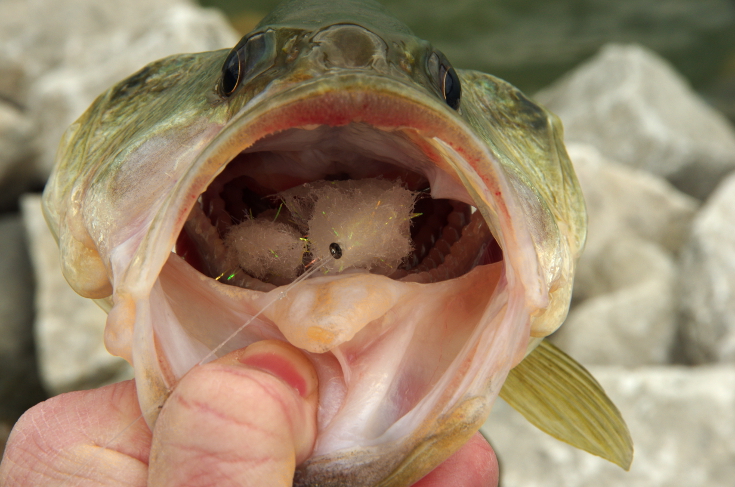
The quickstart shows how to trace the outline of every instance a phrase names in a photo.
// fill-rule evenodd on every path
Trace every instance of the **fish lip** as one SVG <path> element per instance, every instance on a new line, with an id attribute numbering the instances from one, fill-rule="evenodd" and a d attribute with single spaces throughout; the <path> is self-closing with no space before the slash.
<path id="1" fill-rule="evenodd" d="M 175 218 L 157 218 L 159 225 L 151 225 L 131 260 L 137 264 L 127 267 L 114 292 L 129 296 L 144 296 L 149 293 L 170 252 L 150 252 L 150 249 L 171 249 L 198 197 L 235 156 L 265 137 L 288 129 L 317 125 L 339 126 L 360 121 L 381 130 L 409 128 L 419 131 L 427 139 L 438 140 L 445 145 L 444 150 L 457 152 L 467 164 L 463 167 L 452 167 L 448 174 L 457 177 L 483 215 L 503 251 L 508 273 L 520 272 L 520 280 L 526 282 L 539 275 L 538 261 L 524 258 L 520 249 L 532 246 L 530 234 L 523 219 L 517 216 L 519 206 L 515 201 L 515 194 L 496 158 L 465 120 L 440 100 L 403 82 L 382 76 L 353 71 L 337 75 L 315 77 L 292 86 L 267 89 L 239 109 L 198 155 L 159 209 L 158 216 L 175 214 Z M 546 290 L 540 286 L 528 289 L 527 301 L 542 308 L 547 300 Z"/>

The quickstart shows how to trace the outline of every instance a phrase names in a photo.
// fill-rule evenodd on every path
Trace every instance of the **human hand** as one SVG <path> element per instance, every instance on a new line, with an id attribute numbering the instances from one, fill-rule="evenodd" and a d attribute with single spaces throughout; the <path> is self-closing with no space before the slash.
<path id="1" fill-rule="evenodd" d="M 34 407 L 19 420 L 11 434 L 0 469 L 0 485 L 6 487 L 41 486 L 96 487 L 209 485 L 226 486 L 291 486 L 295 466 L 310 456 L 316 438 L 317 380 L 315 371 L 304 355 L 295 348 L 282 342 L 260 342 L 192 370 L 181 380 L 163 407 L 152 433 L 141 418 L 134 381 L 127 381 L 93 390 L 60 395 Z M 498 486 L 497 459 L 487 442 L 478 434 L 449 459 L 417 483 L 414 487 L 462 486 Z M 111 433 L 126 429 L 105 448 Z"/>

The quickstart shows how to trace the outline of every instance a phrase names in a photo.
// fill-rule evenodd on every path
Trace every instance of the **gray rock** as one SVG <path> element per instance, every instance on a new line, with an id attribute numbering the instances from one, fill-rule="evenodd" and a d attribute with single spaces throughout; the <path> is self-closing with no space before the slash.
<path id="1" fill-rule="evenodd" d="M 24 410 L 45 398 L 38 376 L 34 351 L 33 332 L 33 278 L 22 221 L 19 216 L 8 216 L 0 220 L 0 421 L 15 421 Z"/>
<path id="2" fill-rule="evenodd" d="M 682 250 L 679 282 L 682 323 L 683 350 L 691 361 L 698 363 L 727 361 L 735 363 L 735 173 L 724 180 L 708 200 L 694 221 L 690 240 Z"/>
<path id="3" fill-rule="evenodd" d="M 624 236 L 610 243 L 603 250 L 603 255 L 595 263 L 593 269 L 585 269 L 587 274 L 594 274 L 597 279 L 595 286 L 609 288 L 608 292 L 591 297 L 573 308 L 564 324 L 553 337 L 553 342 L 583 364 L 617 364 L 631 366 L 650 364 L 664 364 L 670 362 L 675 343 L 677 326 L 675 296 L 676 268 L 673 258 L 658 245 L 636 237 Z"/>
<path id="4" fill-rule="evenodd" d="M 29 236 L 31 254 L 36 280 L 36 313 L 35 334 L 40 374 L 46 389 L 53 394 L 95 387 L 125 379 L 132 378 L 132 368 L 122 359 L 108 354 L 103 343 L 103 333 L 107 315 L 93 302 L 78 295 L 69 287 L 61 272 L 57 246 L 45 222 L 40 205 L 40 196 L 26 194 L 21 201 L 24 222 Z"/>
<path id="5" fill-rule="evenodd" d="M 104 46 L 124 47 L 125 38 L 120 34 L 156 11 L 180 4 L 192 5 L 185 0 L 131 0 L 114 4 L 84 0 L 38 0 L 30 2 L 26 0 L 4 0 L 0 6 L 0 56 L 3 75 L 3 95 L 24 106 L 28 98 L 35 94 L 28 87 L 36 79 L 60 67 L 81 63 L 88 64 L 103 58 L 99 48 L 93 43 L 100 43 Z M 5 76 L 7 72 L 14 73 L 16 81 L 11 83 Z M 17 78 L 24 80 L 18 83 Z"/>
<path id="6" fill-rule="evenodd" d="M 679 192 L 664 180 L 646 172 L 606 161 L 594 147 L 583 144 L 568 144 L 568 151 L 573 162 L 587 203 L 589 223 L 587 245 L 579 261 L 574 290 L 574 304 L 565 323 L 553 336 L 553 342 L 585 364 L 609 364 L 634 365 L 666 363 L 670 361 L 676 337 L 675 290 L 675 267 L 673 256 L 685 240 L 698 205 L 696 200 Z"/>
<path id="7" fill-rule="evenodd" d="M 531 425 L 518 413 L 501 401 L 495 406 L 483 430 L 498 454 L 501 467 L 501 486 L 506 487 L 586 487 L 592 485 L 602 487 L 689 487 L 694 486 L 731 487 L 735 478 L 735 369 L 730 366 L 692 368 L 680 367 L 647 367 L 634 370 L 611 367 L 590 369 L 620 410 L 628 425 L 635 445 L 635 454 L 630 472 L 626 472 L 611 463 L 553 439 Z"/>
<path id="8" fill-rule="evenodd" d="M 668 179 L 685 192 L 699 198 L 705 198 L 725 173 L 735 169 L 735 131 L 725 117 L 710 107 L 692 91 L 687 82 L 664 60 L 645 48 L 633 45 L 607 45 L 593 59 L 582 65 L 554 84 L 536 95 L 537 100 L 559 115 L 565 126 L 566 140 L 591 143 L 600 149 L 605 156 L 631 166 L 645 169 Z"/>
<path id="9" fill-rule="evenodd" d="M 31 120 L 16 106 L 0 99 L 0 209 L 7 208 L 11 203 L 16 201 L 18 197 L 25 188 L 23 182 L 28 180 L 33 173 L 30 163 L 32 152 L 31 143 L 33 136 L 33 128 Z M 4 78 L 0 73 L 0 79 Z"/>
<path id="10" fill-rule="evenodd" d="M 29 101 L 30 114 L 38 121 L 40 135 L 36 142 L 40 156 L 38 171 L 46 176 L 52 167 L 60 138 L 68 126 L 79 117 L 101 92 L 153 61 L 175 53 L 206 51 L 231 46 L 237 42 L 237 36 L 219 12 L 194 7 L 183 2 L 163 10 L 143 12 L 133 23 L 110 26 L 114 29 L 112 33 L 92 35 L 79 41 L 85 44 L 78 48 L 86 53 L 78 58 L 71 58 L 62 66 L 39 77 L 32 87 L 35 95 Z M 113 11 L 117 4 L 108 4 Z"/>
<path id="11" fill-rule="evenodd" d="M 641 170 L 630 168 L 607 158 L 596 148 L 588 144 L 568 143 L 567 148 L 586 201 L 588 216 L 588 236 L 583 257 L 597 256 L 606 245 L 622 234 L 634 235 L 657 244 L 675 254 L 688 237 L 691 223 L 699 206 L 698 200 L 680 192 L 663 179 Z"/>
<path id="12" fill-rule="evenodd" d="M 15 105 L 17 107 L 21 107 L 21 93 L 24 93 L 23 85 L 24 73 L 23 67 L 19 59 L 14 58 L 12 54 L 5 49 L 0 48 L 0 99 Z"/>
<path id="13" fill-rule="evenodd" d="M 187 0 L 137 0 L 122 2 L 101 2 L 93 0 L 72 0 L 61 2 L 53 0 L 4 0 L 0 6 L 0 45 L 5 53 L 1 58 L 6 65 L 23 68 L 22 84 L 7 83 L 17 88 L 11 96 L 19 105 L 28 107 L 30 116 L 37 124 L 35 147 L 39 155 L 35 170 L 44 179 L 50 171 L 62 133 L 91 103 L 102 91 L 152 61 L 175 53 L 211 50 L 235 45 L 238 36 L 218 11 L 200 8 Z"/>

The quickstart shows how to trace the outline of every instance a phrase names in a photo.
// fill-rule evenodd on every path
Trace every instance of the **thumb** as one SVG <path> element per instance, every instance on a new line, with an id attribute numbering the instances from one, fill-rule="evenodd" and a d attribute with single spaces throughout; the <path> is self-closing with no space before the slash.
<path id="1" fill-rule="evenodd" d="M 162 409 L 154 429 L 150 459 L 148 485 L 162 486 L 201 485 L 234 486 L 291 486 L 295 467 L 311 454 L 316 435 L 317 377 L 313 366 L 299 350 L 284 342 L 268 339 L 229 354 L 211 363 L 192 369 L 179 383 Z"/>

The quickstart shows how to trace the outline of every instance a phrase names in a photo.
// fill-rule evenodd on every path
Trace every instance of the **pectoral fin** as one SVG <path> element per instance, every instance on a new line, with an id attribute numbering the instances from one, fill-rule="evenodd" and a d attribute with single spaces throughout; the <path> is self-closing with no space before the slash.
<path id="1" fill-rule="evenodd" d="M 601 457 L 629 471 L 633 456 L 633 443 L 627 426 L 619 411 L 606 394 L 600 385 L 585 368 L 552 344 L 545 340 L 517 366 L 511 370 L 499 395 L 529 421 L 544 432 L 575 447 Z"/>

